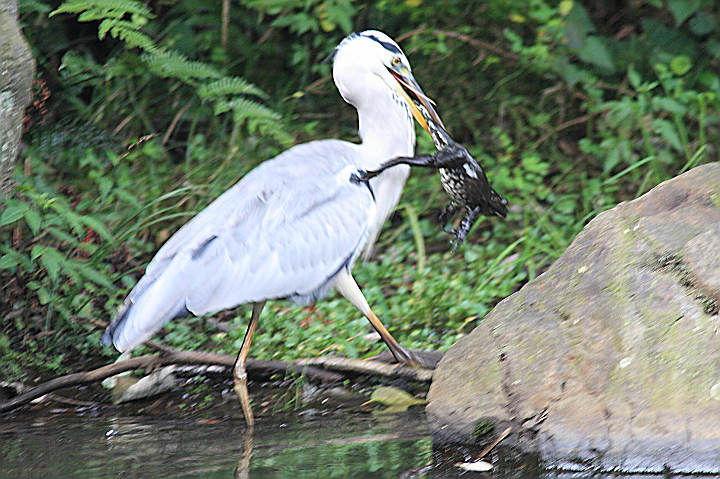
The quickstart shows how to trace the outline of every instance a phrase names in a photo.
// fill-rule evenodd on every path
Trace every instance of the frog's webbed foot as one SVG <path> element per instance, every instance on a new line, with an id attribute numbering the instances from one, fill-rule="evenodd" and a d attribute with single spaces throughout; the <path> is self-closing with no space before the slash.
<path id="1" fill-rule="evenodd" d="M 357 183 L 362 183 L 366 182 L 371 178 L 377 175 L 379 173 L 371 174 L 374 172 L 368 172 L 362 169 L 358 169 L 358 170 L 350 175 L 350 181 Z"/>
<path id="2" fill-rule="evenodd" d="M 459 226 L 452 231 L 455 237 L 452 241 L 451 253 L 455 253 L 459 246 L 463 244 L 467 235 L 477 220 L 481 213 L 481 207 L 478 206 L 473 208 L 466 208 L 466 214 L 462 219 Z"/>

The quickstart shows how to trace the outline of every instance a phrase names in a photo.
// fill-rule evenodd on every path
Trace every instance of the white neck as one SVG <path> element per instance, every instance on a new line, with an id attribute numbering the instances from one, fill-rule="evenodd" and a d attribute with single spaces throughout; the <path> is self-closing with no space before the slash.
<path id="1" fill-rule="evenodd" d="M 365 95 L 359 100 L 357 105 L 359 124 L 359 132 L 362 142 L 360 146 L 364 154 L 365 168 L 369 170 L 377 168 L 386 161 L 398 156 L 413 156 L 415 141 L 415 133 L 413 120 L 405 101 L 384 85 L 373 92 L 367 91 Z"/>
<path id="2" fill-rule="evenodd" d="M 374 170 L 390 159 L 400 156 L 410 156 L 414 155 L 415 139 L 414 123 L 406 102 L 384 85 L 380 88 L 375 88 L 373 92 L 366 90 L 366 94 L 356 100 L 359 122 L 359 132 L 362 142 L 359 146 L 363 160 L 363 169 Z M 376 200 L 377 216 L 365 249 L 365 256 L 369 256 L 373 245 L 384 223 L 398 203 L 405 183 L 410 173 L 410 166 L 400 165 L 386 170 L 371 181 Z"/>
<path id="3" fill-rule="evenodd" d="M 387 67 L 400 59 L 410 71 L 406 59 L 395 42 L 382 32 L 367 31 L 360 34 L 350 35 L 337 47 L 333 64 L 333 79 L 343 99 L 357 108 L 359 121 L 359 132 L 362 142 L 357 147 L 359 154 L 360 167 L 366 170 L 374 170 L 387 161 L 399 156 L 413 156 L 415 142 L 414 123 L 407 104 L 395 91 L 401 86 Z M 376 199 L 376 215 L 365 251 L 369 251 L 384 222 L 397 204 L 410 171 L 408 165 L 400 165 L 389 169 L 369 181 Z"/>

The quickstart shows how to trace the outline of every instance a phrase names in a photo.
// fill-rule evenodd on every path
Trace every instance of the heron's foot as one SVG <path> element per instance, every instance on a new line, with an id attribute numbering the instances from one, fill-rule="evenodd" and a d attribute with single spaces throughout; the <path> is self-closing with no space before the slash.
<path id="1" fill-rule="evenodd" d="M 397 361 L 406 365 L 410 367 L 419 367 L 428 368 L 432 366 L 423 358 L 419 355 L 412 351 L 401 347 L 398 351 L 392 351 L 394 356 Z"/>

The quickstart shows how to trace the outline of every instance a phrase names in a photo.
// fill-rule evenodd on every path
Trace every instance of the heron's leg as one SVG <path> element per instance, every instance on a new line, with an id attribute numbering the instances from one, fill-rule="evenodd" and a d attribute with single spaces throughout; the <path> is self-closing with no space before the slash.
<path id="1" fill-rule="evenodd" d="M 234 389 L 242 407 L 246 422 L 249 426 L 254 424 L 254 419 L 249 401 L 249 396 L 247 386 L 247 373 L 245 368 L 245 364 L 253 337 L 256 330 L 259 318 L 266 301 L 262 301 L 253 304 L 252 314 L 242 345 L 235 362 L 233 369 Z"/>
<path id="2" fill-rule="evenodd" d="M 367 318 L 386 344 L 397 361 L 411 366 L 424 365 L 424 361 L 416 355 L 402 347 L 393 337 L 381 322 L 371 309 L 355 280 L 347 269 L 343 268 L 339 274 L 335 278 L 334 286 L 338 291 L 356 307 L 361 311 L 363 315 Z"/>
<path id="3" fill-rule="evenodd" d="M 242 447 L 234 475 L 235 479 L 245 479 L 249 478 L 250 463 L 254 447 L 253 440 L 254 426 L 250 424 L 244 434 L 242 441 Z"/>

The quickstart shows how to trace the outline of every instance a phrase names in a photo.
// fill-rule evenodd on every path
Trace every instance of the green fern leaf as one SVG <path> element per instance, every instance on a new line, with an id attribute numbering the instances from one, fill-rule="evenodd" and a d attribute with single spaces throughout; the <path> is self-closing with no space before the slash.
<path id="1" fill-rule="evenodd" d="M 78 22 L 89 22 L 98 20 L 109 19 L 116 20 L 122 18 L 126 12 L 122 11 L 115 11 L 93 10 L 88 10 L 81 13 L 78 17 Z"/>
<path id="2" fill-rule="evenodd" d="M 172 51 L 164 51 L 151 54 L 142 55 L 142 58 L 153 73 L 163 77 L 172 77 L 185 80 L 212 78 L 219 78 L 222 76 L 218 70 L 207 64 L 200 62 L 190 60 L 182 54 Z"/>
<path id="3" fill-rule="evenodd" d="M 145 34 L 137 31 L 123 30 L 119 30 L 117 36 L 122 40 L 126 42 L 128 46 L 137 47 L 145 51 L 146 52 L 155 54 L 160 52 L 161 50 L 156 46 L 151 38 Z"/>
<path id="4" fill-rule="evenodd" d="M 101 41 L 105 36 L 110 29 L 116 24 L 116 20 L 114 19 L 104 19 L 100 24 L 98 28 L 98 37 Z M 83 20 L 78 19 L 81 21 Z"/>
<path id="5" fill-rule="evenodd" d="M 253 95 L 265 99 L 267 98 L 267 94 L 254 85 L 239 77 L 223 77 L 223 78 L 201 86 L 198 89 L 198 95 L 203 99 L 228 95 Z"/>
<path id="6" fill-rule="evenodd" d="M 87 11 L 106 12 L 105 16 L 99 18 L 113 17 L 117 17 L 118 12 L 125 14 L 133 14 L 147 18 L 155 18 L 149 8 L 135 0 L 68 0 L 61 5 L 49 15 L 52 16 L 63 13 L 78 13 Z"/>
<path id="7" fill-rule="evenodd" d="M 262 118 L 262 119 L 279 121 L 280 117 L 279 114 L 260 104 L 254 101 L 239 97 L 228 102 L 233 111 L 235 122 L 240 123 L 246 119 L 250 118 L 255 119 Z"/>

